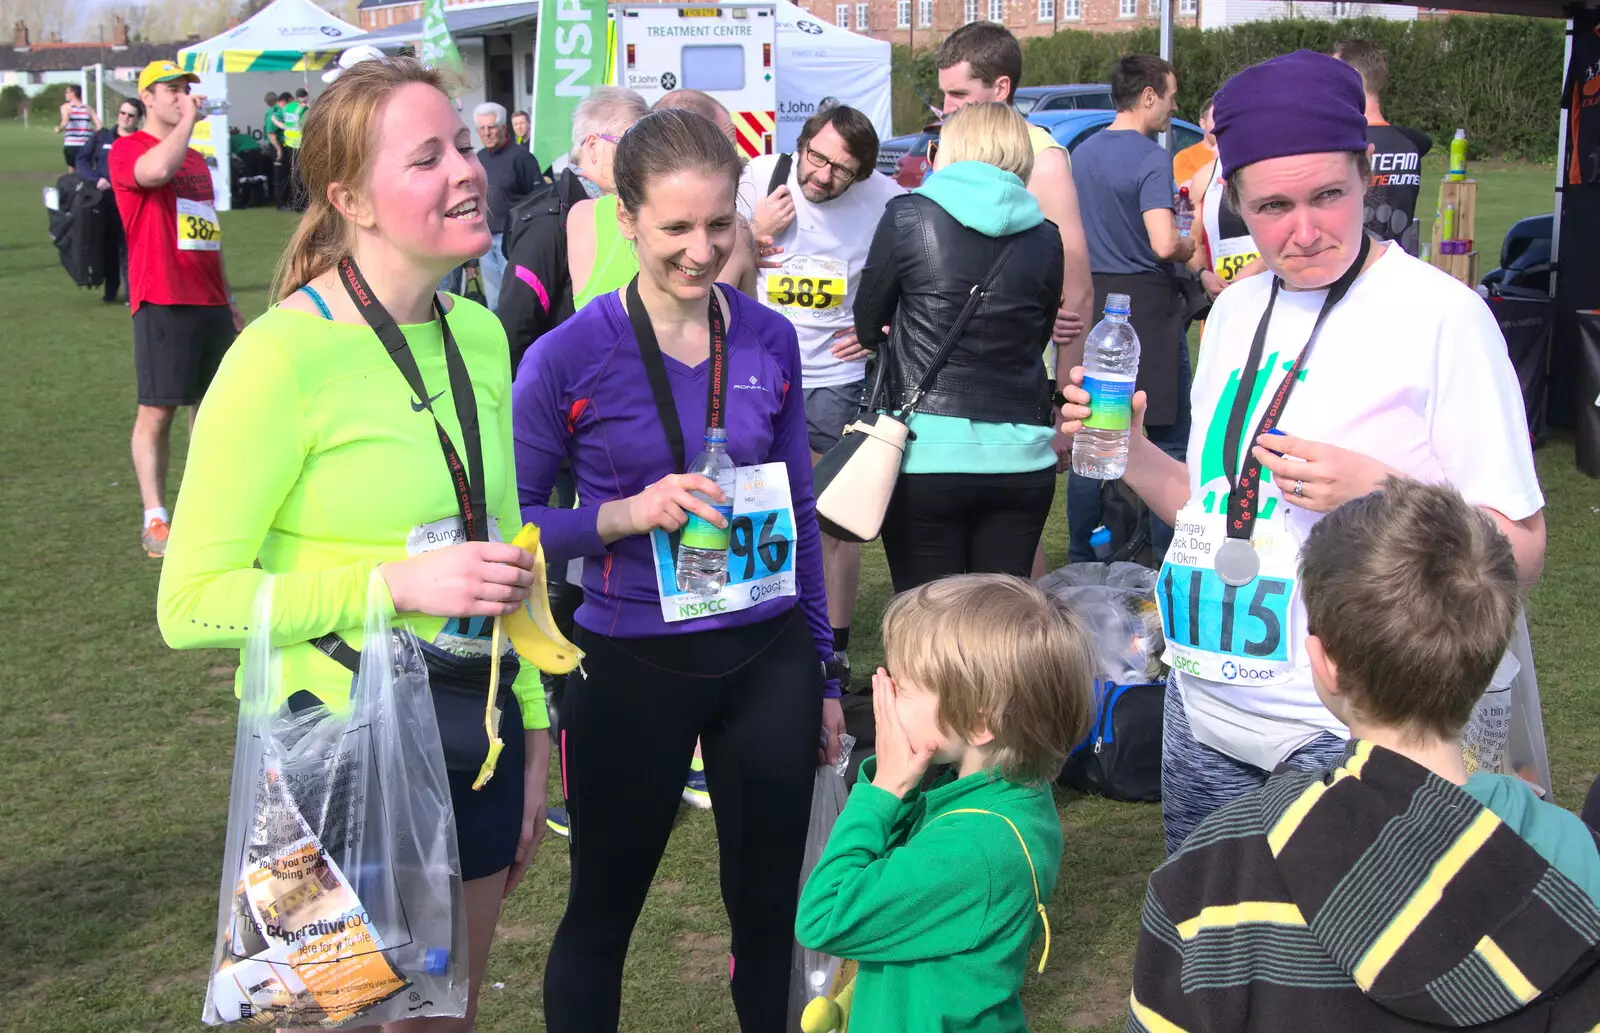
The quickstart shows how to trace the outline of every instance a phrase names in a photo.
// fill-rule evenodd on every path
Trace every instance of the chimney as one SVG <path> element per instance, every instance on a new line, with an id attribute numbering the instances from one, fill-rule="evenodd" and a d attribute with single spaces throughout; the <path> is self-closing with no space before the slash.
<path id="1" fill-rule="evenodd" d="M 30 48 L 30 42 L 29 33 L 25 21 L 19 20 L 14 23 L 13 38 L 13 48 L 24 52 Z"/>
<path id="2" fill-rule="evenodd" d="M 128 45 L 128 32 L 125 20 L 120 14 L 113 17 L 112 45 L 113 49 L 125 49 Z"/>

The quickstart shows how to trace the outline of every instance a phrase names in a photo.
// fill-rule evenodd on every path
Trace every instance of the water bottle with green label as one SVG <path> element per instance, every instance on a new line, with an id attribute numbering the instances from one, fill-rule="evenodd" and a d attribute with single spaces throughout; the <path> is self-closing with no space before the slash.
<path id="1" fill-rule="evenodd" d="M 727 559 L 733 498 L 735 490 L 735 467 L 727 451 L 727 434 L 725 428 L 706 429 L 703 450 L 690 464 L 687 473 L 702 475 L 716 483 L 726 501 L 718 503 L 704 493 L 696 492 L 695 497 L 707 503 L 724 518 L 724 526 L 720 528 L 696 514 L 690 513 L 681 533 L 676 565 L 678 591 L 705 596 L 715 595 L 726 585 Z"/>
<path id="2" fill-rule="evenodd" d="M 1095 479 L 1112 480 L 1122 477 L 1127 462 L 1132 414 L 1131 400 L 1138 371 L 1140 344 L 1136 333 L 1129 322 L 1130 296 L 1112 293 L 1107 295 L 1104 317 L 1090 332 L 1085 343 L 1083 388 L 1089 393 L 1091 414 L 1075 437 L 1072 456 L 1072 472 Z"/>

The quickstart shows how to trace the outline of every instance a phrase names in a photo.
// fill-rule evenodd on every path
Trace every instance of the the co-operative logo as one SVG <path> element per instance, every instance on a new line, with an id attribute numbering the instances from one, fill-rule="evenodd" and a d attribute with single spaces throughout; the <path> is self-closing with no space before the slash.
<path id="1" fill-rule="evenodd" d="M 820 35 L 824 32 L 822 26 L 818 23 L 805 19 L 801 19 L 796 22 L 796 25 L 799 30 L 812 35 Z"/>

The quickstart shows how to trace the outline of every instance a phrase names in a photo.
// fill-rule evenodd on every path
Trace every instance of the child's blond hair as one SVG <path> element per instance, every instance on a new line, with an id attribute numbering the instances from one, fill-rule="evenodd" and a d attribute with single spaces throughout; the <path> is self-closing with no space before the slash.
<path id="1" fill-rule="evenodd" d="M 1044 593 L 1032 582 L 1008 575 L 972 574 L 945 578 L 903 593 L 891 602 L 882 621 L 885 662 L 891 677 L 938 694 L 940 726 L 947 732 L 967 739 L 985 727 L 995 738 L 991 764 L 1014 782 L 1037 783 L 1056 777 L 1071 747 L 1082 739 L 1089 725 L 1094 664 L 1091 636 L 1079 616 Z"/>

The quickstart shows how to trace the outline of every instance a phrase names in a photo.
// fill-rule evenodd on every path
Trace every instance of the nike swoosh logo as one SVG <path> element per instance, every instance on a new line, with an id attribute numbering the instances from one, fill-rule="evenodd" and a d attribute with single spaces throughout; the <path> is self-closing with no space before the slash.
<path id="1" fill-rule="evenodd" d="M 429 397 L 425 403 L 420 403 L 414 400 L 410 402 L 412 408 L 414 412 L 420 413 L 426 410 L 443 395 L 442 391 L 430 397 Z"/>

